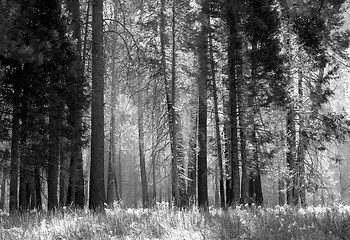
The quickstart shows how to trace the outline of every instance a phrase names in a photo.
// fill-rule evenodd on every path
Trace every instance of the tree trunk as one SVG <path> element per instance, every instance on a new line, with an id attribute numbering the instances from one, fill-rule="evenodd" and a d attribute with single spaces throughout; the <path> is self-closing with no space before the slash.
<path id="1" fill-rule="evenodd" d="M 229 141 L 230 137 L 230 132 L 228 131 L 229 127 L 229 122 L 226 120 L 225 119 L 223 131 L 225 142 L 224 144 L 225 148 L 224 153 L 227 160 L 225 164 L 226 178 L 225 184 L 226 186 L 226 203 L 227 205 L 231 205 L 232 203 L 232 189 L 231 172 L 231 168 L 232 162 L 230 158 L 232 156 L 231 154 L 231 150 Z M 228 106 L 228 105 L 225 101 L 224 103 L 224 109 L 229 107 Z"/>
<path id="2" fill-rule="evenodd" d="M 104 178 L 104 75 L 103 40 L 103 0 L 92 0 L 92 7 L 93 16 L 92 23 L 92 98 L 91 131 L 91 157 L 90 180 L 90 191 L 89 208 L 93 210 L 102 211 L 103 209 L 105 197 Z"/>
<path id="3" fill-rule="evenodd" d="M 107 187 L 107 205 L 111 205 L 113 202 L 115 198 L 116 193 L 115 190 L 115 175 L 113 167 L 112 156 L 113 152 L 112 151 L 112 140 L 111 141 L 110 149 L 109 153 L 108 166 Z M 112 138 L 112 136 L 111 135 L 111 140 Z M 111 134 L 112 135 L 112 132 Z"/>
<path id="4" fill-rule="evenodd" d="M 179 159 L 178 144 L 178 139 L 179 129 L 176 110 L 176 54 L 175 31 L 175 26 L 176 22 L 175 17 L 175 0 L 173 0 L 172 3 L 172 54 L 171 77 L 171 116 L 172 122 L 171 120 L 172 143 L 172 171 L 171 169 L 172 175 L 172 195 L 174 199 L 174 205 L 179 206 L 181 205 L 179 185 L 179 170 L 178 163 Z"/>
<path id="5" fill-rule="evenodd" d="M 11 148 L 11 158 L 10 181 L 10 202 L 9 204 L 10 208 L 10 212 L 13 213 L 18 209 L 18 187 L 19 165 L 19 155 L 20 133 L 20 100 L 19 102 L 20 96 L 20 89 L 15 85 L 13 100 L 13 108 L 12 125 Z"/>
<path id="6" fill-rule="evenodd" d="M 198 58 L 199 63 L 198 84 L 199 104 L 198 119 L 198 145 L 199 149 L 198 156 L 198 204 L 200 208 L 207 208 L 208 206 L 207 166 L 207 97 L 208 75 L 208 43 L 209 21 L 208 13 L 209 11 L 209 4 L 207 0 L 201 0 L 202 11 L 199 14 L 199 20 L 201 24 L 201 29 L 198 36 Z"/>
<path id="7" fill-rule="evenodd" d="M 246 108 L 243 105 L 245 104 L 244 101 L 240 101 L 239 119 L 240 133 L 240 139 L 241 145 L 240 143 L 241 161 L 241 170 L 242 174 L 241 179 L 242 179 L 241 184 L 241 196 L 240 203 L 244 205 L 248 203 L 249 199 L 249 194 L 248 190 L 249 186 L 248 163 L 248 150 L 246 146 L 246 130 L 247 126 L 246 125 L 245 116 L 244 112 L 246 112 Z M 243 99 L 243 91 L 241 94 L 241 99 Z"/>
<path id="8" fill-rule="evenodd" d="M 291 105 L 288 111 L 287 118 L 287 166 L 289 171 L 288 175 L 287 184 L 287 204 L 294 205 L 296 204 L 297 198 L 295 188 L 295 163 L 296 143 L 296 139 L 295 120 L 295 116 L 294 107 L 292 103 L 289 105 Z"/>
<path id="9" fill-rule="evenodd" d="M 82 132 L 81 126 L 82 122 L 82 110 L 83 106 L 79 103 L 70 103 L 70 115 L 71 121 L 70 123 L 73 128 L 71 154 L 71 161 L 69 173 L 69 189 L 68 204 L 74 203 L 75 206 L 83 208 L 85 199 L 84 194 L 84 186 L 83 163 L 81 146 Z M 82 47 L 81 27 L 80 0 L 67 0 L 67 9 L 70 11 L 72 20 L 71 27 L 73 33 L 73 37 L 76 41 L 76 48 L 79 58 L 75 61 L 74 68 L 76 72 L 76 78 L 73 86 L 79 95 L 84 94 L 84 67 L 85 63 L 84 54 Z M 89 5 L 88 10 L 89 12 Z"/>
<path id="10" fill-rule="evenodd" d="M 59 125 L 59 113 L 56 101 L 55 103 L 53 100 L 50 104 L 49 117 L 49 158 L 47 179 L 48 191 L 48 209 L 53 210 L 58 207 L 58 201 L 57 197 L 58 189 L 58 175 L 59 153 L 59 149 L 60 147 L 59 140 L 60 142 L 58 129 Z M 54 100 L 57 97 L 52 96 Z M 52 94 L 55 95 L 57 94 Z"/>
<path id="11" fill-rule="evenodd" d="M 192 124 L 191 131 L 189 137 L 189 144 L 188 163 L 188 180 L 187 201 L 189 205 L 191 205 L 195 203 L 196 194 L 197 165 L 197 130 L 198 123 L 197 118 L 197 114 L 196 112 L 193 114 L 191 114 L 191 120 L 192 119 L 194 119 L 194 121 L 192 120 Z M 194 118 L 192 115 L 195 115 Z"/>
<path id="12" fill-rule="evenodd" d="M 306 141 L 304 121 L 304 117 L 303 115 L 304 111 L 303 106 L 304 106 L 303 99 L 304 96 L 303 91 L 303 83 L 302 74 L 301 72 L 298 80 L 298 84 L 299 106 L 299 141 L 298 146 L 297 159 L 298 182 L 298 188 L 300 199 L 300 203 L 302 207 L 306 207 L 306 194 L 305 169 L 305 147 Z"/>
<path id="13" fill-rule="evenodd" d="M 152 114 L 152 145 L 151 149 L 152 151 L 151 155 L 152 161 L 152 183 L 153 191 L 152 198 L 153 204 L 155 204 L 157 199 L 157 193 L 156 178 L 157 158 L 158 154 L 157 153 L 157 147 L 160 141 L 160 134 L 158 130 L 158 123 L 158 119 L 160 119 L 159 112 L 157 108 L 157 95 L 158 87 L 157 80 L 154 84 L 154 88 L 153 91 L 154 95 L 153 99 Z"/>
<path id="14" fill-rule="evenodd" d="M 220 122 L 218 110 L 218 100 L 216 82 L 215 69 L 215 65 L 213 49 L 212 35 L 210 33 L 209 38 L 210 62 L 211 69 L 212 85 L 212 86 L 214 105 L 215 122 L 216 140 L 217 151 L 218 157 L 217 162 L 219 178 L 219 186 L 220 200 L 220 204 L 222 208 L 225 208 L 225 200 L 224 187 L 223 170 L 222 149 L 221 143 L 220 126 Z"/>
<path id="15" fill-rule="evenodd" d="M 35 202 L 35 207 L 39 210 L 43 209 L 42 208 L 41 191 L 41 181 L 40 170 L 39 168 L 35 168 L 34 174 L 35 174 L 34 178 L 35 184 L 35 195 L 36 193 Z"/>
<path id="16" fill-rule="evenodd" d="M 55 86 L 56 84 L 52 82 L 51 85 L 51 94 L 50 98 L 51 98 L 49 110 L 49 150 L 48 173 L 48 210 L 53 210 L 58 207 L 58 188 L 59 166 L 59 159 L 60 139 L 59 137 L 60 133 L 59 129 L 61 124 L 61 113 L 62 115 L 61 107 L 61 103 L 57 100 L 58 98 L 56 90 L 57 90 Z"/>
<path id="17" fill-rule="evenodd" d="M 1 190 L 0 203 L 0 209 L 2 210 L 6 210 L 4 209 L 5 205 L 6 188 L 7 171 L 6 169 L 3 169 L 2 174 Z M 7 162 L 7 159 L 6 160 Z"/>
<path id="18" fill-rule="evenodd" d="M 60 175 L 59 182 L 60 180 L 59 199 L 59 205 L 61 206 L 65 206 L 67 203 L 68 186 L 69 182 L 69 165 L 70 163 L 69 158 L 63 151 L 61 147 L 60 160 Z"/>
<path id="19" fill-rule="evenodd" d="M 137 157 L 133 156 L 134 169 L 133 174 L 133 193 L 134 207 L 136 208 L 138 207 L 137 194 L 138 189 L 137 188 L 137 175 L 136 171 L 137 167 L 136 162 L 136 158 Z"/>
<path id="20" fill-rule="evenodd" d="M 115 62 L 116 56 L 116 43 L 115 40 L 112 44 L 112 52 L 113 56 L 111 69 L 112 71 L 111 104 L 111 127 L 110 132 L 111 130 L 110 143 L 110 148 L 108 168 L 108 172 L 107 195 L 107 203 L 110 204 L 115 200 L 120 200 L 119 190 L 118 187 L 119 185 L 117 181 L 116 174 L 117 174 L 116 169 L 117 152 L 116 129 L 116 118 L 117 90 L 117 75 L 116 60 Z M 118 170 L 121 171 L 121 169 Z M 116 10 L 115 13 L 116 15 Z"/>
<path id="21" fill-rule="evenodd" d="M 122 157 L 121 140 L 120 132 L 119 130 L 118 136 L 119 142 L 118 147 L 119 145 L 118 156 L 118 168 L 117 173 L 118 175 L 116 176 L 118 185 L 119 195 L 120 199 L 123 199 L 123 183 L 122 172 L 123 174 L 122 168 L 121 155 Z"/>
<path id="22" fill-rule="evenodd" d="M 239 125 L 240 143 L 241 165 L 241 182 L 240 203 L 244 205 L 248 203 L 249 199 L 249 185 L 248 162 L 248 158 L 247 135 L 247 125 L 248 108 L 247 106 L 249 102 L 249 96 L 247 96 L 248 89 L 246 80 L 243 76 L 243 61 L 243 57 L 246 56 L 246 52 L 244 55 L 242 53 L 242 58 L 237 59 L 238 65 L 237 77 L 239 85 L 237 88 L 239 97 L 238 102 L 238 113 Z M 241 51 L 243 52 L 245 49 L 242 47 Z M 254 79 L 252 76 L 252 83 Z"/>
<path id="23" fill-rule="evenodd" d="M 236 71 L 237 61 L 239 57 L 238 45 L 240 44 L 238 37 L 238 15 L 237 11 L 238 7 L 238 0 L 226 0 L 227 8 L 227 21 L 229 29 L 228 49 L 229 87 L 229 122 L 230 120 L 229 129 L 230 133 L 228 137 L 229 142 L 231 150 L 229 153 L 229 158 L 231 161 L 231 190 L 232 194 L 229 200 L 229 204 L 234 205 L 238 205 L 240 200 L 240 178 L 239 169 L 238 146 L 238 126 L 237 115 L 238 80 L 236 75 Z"/>
<path id="24" fill-rule="evenodd" d="M 285 176 L 285 172 L 283 167 L 285 161 L 280 159 L 278 159 L 278 200 L 278 204 L 281 206 L 285 205 L 286 201 L 286 195 Z M 278 147 L 281 149 L 284 149 L 285 144 L 285 138 L 284 125 L 285 124 L 281 123 L 280 129 L 279 143 Z"/>
<path id="25" fill-rule="evenodd" d="M 141 179 L 142 195 L 142 199 L 143 207 L 145 208 L 149 206 L 148 186 L 147 182 L 146 171 L 145 162 L 144 143 L 144 139 L 143 118 L 143 105 L 142 92 L 143 91 L 139 90 L 138 95 L 138 122 L 139 142 L 139 153 L 140 161 Z"/>

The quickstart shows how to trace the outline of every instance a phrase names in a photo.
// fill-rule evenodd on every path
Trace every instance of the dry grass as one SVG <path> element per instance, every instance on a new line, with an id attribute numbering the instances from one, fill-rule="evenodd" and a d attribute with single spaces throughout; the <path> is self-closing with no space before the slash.
<path id="1" fill-rule="evenodd" d="M 236 208 L 225 211 L 218 209 L 214 209 L 204 212 L 194 209 L 183 211 L 170 209 L 164 205 L 160 205 L 151 209 L 124 209 L 117 206 L 112 209 L 106 209 L 105 214 L 95 214 L 86 210 L 64 210 L 53 213 L 29 213 L 11 216 L 3 212 L 0 218 L 0 239 L 84 239 L 217 239 L 319 239 L 350 239 L 350 207 L 345 206 L 321 207 L 301 209 L 285 207 L 267 208 Z"/>

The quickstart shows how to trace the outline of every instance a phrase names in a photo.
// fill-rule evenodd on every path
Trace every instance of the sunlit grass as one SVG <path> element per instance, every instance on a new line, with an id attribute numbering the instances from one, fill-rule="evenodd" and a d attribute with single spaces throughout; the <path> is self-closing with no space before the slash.
<path id="1" fill-rule="evenodd" d="M 74 210 L 66 209 L 53 213 L 35 212 L 12 216 L 0 211 L 0 239 L 135 239 L 277 239 L 350 239 L 350 207 L 341 205 L 326 207 L 309 207 L 304 209 L 292 208 L 286 206 L 271 208 L 251 208 L 239 207 L 225 211 L 213 208 L 208 211 L 200 211 L 194 208 L 182 211 L 170 209 L 164 204 L 151 209 L 125 209 L 117 206 L 112 209 L 106 209 L 105 214 L 97 214 L 84 210 Z"/>

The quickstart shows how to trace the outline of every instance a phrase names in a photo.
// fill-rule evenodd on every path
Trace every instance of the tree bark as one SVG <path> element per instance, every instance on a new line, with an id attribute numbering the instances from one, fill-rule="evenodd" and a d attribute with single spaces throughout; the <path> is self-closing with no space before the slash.
<path id="1" fill-rule="evenodd" d="M 188 178 L 187 201 L 189 205 L 191 205 L 195 203 L 196 194 L 197 172 L 197 137 L 198 139 L 197 132 L 198 125 L 197 116 L 197 111 L 192 111 L 195 112 L 190 115 L 191 119 L 192 125 L 189 137 L 189 143 L 188 164 Z"/>
<path id="2" fill-rule="evenodd" d="M 213 41 L 212 36 L 210 33 L 209 38 L 210 61 L 211 69 L 212 85 L 213 97 L 214 104 L 215 124 L 216 137 L 217 153 L 218 157 L 217 161 L 219 180 L 219 182 L 220 204 L 222 208 L 225 208 L 225 199 L 224 188 L 223 169 L 222 150 L 221 141 L 220 126 L 220 122 L 218 110 L 218 100 L 216 82 L 215 69 L 215 65 L 213 49 Z"/>
<path id="3" fill-rule="evenodd" d="M 104 178 L 104 75 L 103 40 L 103 0 L 92 0 L 92 7 L 93 16 L 92 23 L 92 103 L 91 126 L 91 158 L 90 181 L 90 191 L 89 208 L 93 210 L 102 211 L 103 209 L 105 197 Z"/>
<path id="4" fill-rule="evenodd" d="M 142 199 L 143 207 L 145 208 L 149 206 L 148 186 L 147 182 L 146 171 L 145 162 L 144 143 L 144 139 L 143 118 L 143 105 L 142 92 L 143 91 L 139 90 L 138 95 L 138 122 L 139 142 L 139 153 L 140 161 L 141 179 L 142 195 Z"/>
<path id="5" fill-rule="evenodd" d="M 172 152 L 172 194 L 174 201 L 175 206 L 180 206 L 181 204 L 179 185 L 179 166 L 178 168 L 179 161 L 178 140 L 179 131 L 178 116 L 176 110 L 176 50 L 175 33 L 176 35 L 175 29 L 176 25 L 175 14 L 175 0 L 173 0 L 172 3 L 172 54 L 171 77 L 171 118 L 172 146 L 173 151 Z"/>
<path id="6" fill-rule="evenodd" d="M 71 150 L 71 157 L 69 173 L 69 188 L 68 205 L 73 203 L 78 207 L 83 208 L 85 200 L 84 191 L 84 184 L 83 163 L 81 146 L 82 132 L 82 111 L 83 107 L 81 102 L 70 103 L 70 124 L 73 128 Z M 72 21 L 71 26 L 73 33 L 73 37 L 76 41 L 76 51 L 79 56 L 74 63 L 74 67 L 76 74 L 76 79 L 72 86 L 78 94 L 82 96 L 84 93 L 84 67 L 85 63 L 84 54 L 82 47 L 81 27 L 80 0 L 67 0 L 67 7 L 71 14 Z"/>
<path id="7" fill-rule="evenodd" d="M 209 10 L 209 4 L 207 0 L 201 0 L 201 5 L 202 9 L 199 15 L 199 20 L 201 24 L 201 28 L 198 37 L 198 51 L 199 71 L 197 83 L 198 83 L 199 104 L 198 119 L 198 145 L 199 149 L 198 156 L 198 182 L 197 180 L 198 188 L 198 207 L 206 209 L 208 206 L 208 200 L 207 171 L 207 99 L 208 73 L 208 34 L 210 26 L 209 25 L 209 18 L 208 14 Z"/>
<path id="8" fill-rule="evenodd" d="M 228 28 L 229 26 L 228 48 L 229 88 L 229 122 L 230 120 L 229 129 L 230 132 L 228 141 L 230 145 L 231 151 L 229 151 L 229 158 L 231 162 L 231 196 L 229 200 L 228 204 L 233 205 L 238 205 L 240 200 L 240 182 L 238 150 L 238 126 L 237 115 L 238 80 L 236 74 L 237 59 L 240 57 L 239 54 L 238 47 L 240 43 L 238 37 L 238 14 L 237 10 L 239 6 L 238 0 L 226 0 L 227 14 L 226 13 Z"/>

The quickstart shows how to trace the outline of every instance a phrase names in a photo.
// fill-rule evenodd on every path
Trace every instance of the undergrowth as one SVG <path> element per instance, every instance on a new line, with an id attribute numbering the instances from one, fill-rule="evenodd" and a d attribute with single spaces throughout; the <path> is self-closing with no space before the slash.
<path id="1" fill-rule="evenodd" d="M 341 205 L 326 207 L 292 208 L 287 206 L 271 208 L 251 208 L 239 207 L 226 210 L 211 208 L 207 211 L 200 211 L 195 208 L 188 210 L 169 209 L 166 205 L 160 205 L 150 209 L 133 209 L 116 206 L 111 209 L 106 209 L 104 213 L 94 213 L 87 210 L 78 210 L 64 209 L 54 213 L 46 212 L 33 212 L 8 216 L 5 212 L 0 213 L 0 239 L 56 239 L 153 239 L 253 239 L 257 240 L 268 239 L 306 239 L 315 239 L 319 240 L 326 239 L 350 239 L 350 207 Z"/>

